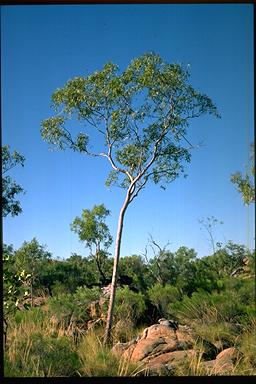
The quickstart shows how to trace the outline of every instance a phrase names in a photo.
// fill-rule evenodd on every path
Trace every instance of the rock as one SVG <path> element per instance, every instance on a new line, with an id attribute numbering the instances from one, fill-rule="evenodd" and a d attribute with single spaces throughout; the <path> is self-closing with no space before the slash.
<path id="1" fill-rule="evenodd" d="M 125 343 L 118 342 L 118 343 L 114 345 L 111 351 L 114 355 L 118 356 L 122 356 L 124 353 L 128 351 L 131 346 L 133 346 L 133 350 L 136 344 L 136 342 L 137 341 L 133 340 L 132 341 Z M 127 358 L 127 353 L 126 356 Z"/>
<path id="2" fill-rule="evenodd" d="M 163 318 L 162 318 L 158 320 L 158 323 L 162 325 L 164 325 L 173 329 L 173 330 L 177 330 L 179 329 L 179 325 L 177 321 Z"/>
<path id="3" fill-rule="evenodd" d="M 231 347 L 226 349 L 225 349 L 216 356 L 216 360 L 218 361 L 234 363 L 240 358 L 242 354 L 241 353 L 239 350 L 233 347 Z"/>
<path id="4" fill-rule="evenodd" d="M 175 351 L 163 354 L 150 360 L 145 366 L 145 368 L 150 375 L 167 375 L 174 374 L 175 372 L 175 368 L 179 365 L 183 364 L 185 360 L 190 360 L 196 355 L 196 351 L 194 350 L 186 350 L 182 351 Z"/>
<path id="5" fill-rule="evenodd" d="M 172 363 L 173 364 L 177 364 L 183 361 L 185 360 L 183 359 L 190 359 L 196 355 L 196 351 L 192 349 L 191 350 L 175 351 L 169 352 L 150 359 L 148 364 L 152 365 L 157 364 L 168 364 Z"/>
<path id="6" fill-rule="evenodd" d="M 142 335 L 127 343 L 118 343 L 112 348 L 112 352 L 117 356 L 121 356 L 134 362 L 140 362 L 142 367 L 141 374 L 153 376 L 172 375 L 179 369 L 186 360 L 190 362 L 193 358 L 197 358 L 199 351 L 195 349 L 192 349 L 198 340 L 193 334 L 190 328 L 183 326 L 179 326 L 179 330 L 175 331 L 171 327 L 161 324 L 155 324 L 143 330 Z M 227 348 L 220 352 L 220 345 L 216 345 L 202 338 L 198 338 L 201 344 L 203 354 L 199 366 L 206 375 L 228 375 L 234 372 L 234 365 L 242 354 L 234 347 Z M 207 358 L 209 361 L 202 361 Z"/>
<path id="7" fill-rule="evenodd" d="M 137 338 L 132 344 L 128 343 L 118 343 L 113 347 L 112 352 L 118 355 L 129 358 L 134 362 L 143 361 L 148 361 L 148 359 L 159 356 L 160 355 L 179 350 L 186 350 L 191 348 L 193 344 L 193 339 L 186 329 L 185 333 L 183 330 L 175 331 L 171 328 L 167 326 L 159 324 L 155 324 L 145 329 L 140 337 Z"/>
<path id="8" fill-rule="evenodd" d="M 216 359 L 205 362 L 201 362 L 201 367 L 205 369 L 208 374 L 221 375 L 227 375 L 233 372 L 234 370 L 234 365 L 236 362 L 242 355 L 240 351 L 233 347 L 225 349 L 216 356 Z"/>
<path id="9" fill-rule="evenodd" d="M 169 327 L 161 324 L 156 324 L 149 327 L 144 330 L 141 339 L 147 338 L 156 339 L 160 337 L 162 337 L 165 339 L 166 343 L 171 343 L 174 341 L 177 343 L 182 343 L 185 349 L 189 349 L 193 344 L 194 340 L 191 334 L 188 332 L 181 329 L 176 331 Z"/>
<path id="10" fill-rule="evenodd" d="M 131 360 L 136 362 L 144 359 L 151 354 L 151 355 L 160 352 L 163 348 L 164 343 L 166 346 L 166 343 L 164 339 L 160 337 L 156 339 L 150 338 L 140 340 L 135 347 L 132 354 L 131 355 Z M 176 348 L 176 344 L 175 343 L 174 349 Z"/>

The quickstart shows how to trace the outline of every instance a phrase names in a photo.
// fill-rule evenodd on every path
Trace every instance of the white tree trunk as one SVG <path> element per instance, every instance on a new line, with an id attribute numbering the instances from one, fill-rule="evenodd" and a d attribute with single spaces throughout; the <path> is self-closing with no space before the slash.
<path id="1" fill-rule="evenodd" d="M 119 216 L 117 232 L 115 246 L 115 250 L 113 270 L 112 277 L 110 297 L 108 311 L 105 331 L 104 336 L 104 342 L 103 340 L 104 346 L 109 340 L 112 326 L 113 312 L 115 300 L 116 287 L 118 272 L 118 264 L 120 255 L 120 251 L 122 235 L 124 218 L 125 213 L 128 206 L 130 202 L 131 192 L 131 188 L 129 188 L 127 192 L 126 198 L 122 207 L 120 211 Z"/>

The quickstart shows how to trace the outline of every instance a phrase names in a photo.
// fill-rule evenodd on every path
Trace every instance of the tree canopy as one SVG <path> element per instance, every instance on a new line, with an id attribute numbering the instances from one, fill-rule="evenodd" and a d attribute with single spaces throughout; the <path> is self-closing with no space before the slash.
<path id="1" fill-rule="evenodd" d="M 16 151 L 11 154 L 9 145 L 2 146 L 2 175 L 3 173 L 2 182 L 2 215 L 5 217 L 11 213 L 11 216 L 15 216 L 22 212 L 22 208 L 21 208 L 20 203 L 16 198 L 17 194 L 24 192 L 23 188 L 18 184 L 8 175 L 5 174 L 18 165 L 24 166 L 25 157 L 20 154 Z"/>
<path id="2" fill-rule="evenodd" d="M 101 71 L 97 71 L 86 77 L 77 77 L 67 82 L 64 87 L 56 90 L 52 96 L 53 107 L 57 114 L 43 121 L 41 128 L 42 137 L 51 144 L 62 149 L 69 148 L 91 156 L 99 156 L 107 158 L 112 166 L 112 170 L 107 180 L 107 185 L 115 184 L 126 189 L 133 182 L 132 198 L 136 196 L 149 179 L 156 183 L 164 184 L 173 180 L 183 171 L 182 161 L 190 161 L 190 147 L 179 145 L 182 140 L 188 144 L 185 137 L 189 120 L 206 113 L 218 116 L 217 110 L 209 97 L 195 90 L 189 83 L 189 72 L 179 64 L 167 64 L 156 54 L 148 53 L 132 61 L 124 71 L 120 74 L 118 66 L 112 63 L 107 63 Z M 97 144 L 92 145 L 91 140 L 94 136 L 90 130 L 92 127 L 102 138 Z M 84 123 L 75 127 L 71 122 L 72 118 Z"/>
<path id="3" fill-rule="evenodd" d="M 247 171 L 245 175 L 241 175 L 243 174 L 241 172 L 237 172 L 231 175 L 231 181 L 236 187 L 238 191 L 242 196 L 243 201 L 245 205 L 249 205 L 251 203 L 255 202 L 255 185 L 254 181 L 255 175 L 255 165 L 254 161 L 255 161 L 254 155 L 255 157 L 255 152 L 254 143 L 252 143 L 251 146 L 250 167 L 249 171 Z"/>
<path id="4" fill-rule="evenodd" d="M 93 210 L 85 209 L 82 212 L 82 216 L 80 217 L 77 216 L 73 221 L 71 225 L 71 230 L 78 234 L 80 241 L 84 241 L 87 247 L 90 249 L 91 255 L 95 261 L 98 269 L 100 273 L 103 284 L 106 284 L 107 280 L 103 267 L 105 263 L 107 255 L 107 251 L 112 242 L 112 237 L 110 234 L 109 229 L 105 222 L 106 217 L 111 213 L 103 204 L 100 205 L 96 205 L 91 209 Z"/>

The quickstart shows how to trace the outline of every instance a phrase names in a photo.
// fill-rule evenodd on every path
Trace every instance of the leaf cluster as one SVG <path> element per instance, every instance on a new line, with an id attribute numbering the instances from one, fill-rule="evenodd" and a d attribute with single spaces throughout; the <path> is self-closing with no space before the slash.
<path id="1" fill-rule="evenodd" d="M 231 175 L 231 181 L 236 187 L 238 191 L 242 196 L 243 201 L 245 205 L 248 205 L 254 202 L 255 202 L 255 161 L 254 157 L 255 153 L 254 143 L 252 143 L 251 146 L 250 166 L 250 170 L 244 175 L 243 176 L 241 172 L 237 172 Z"/>
<path id="2" fill-rule="evenodd" d="M 125 189 L 136 179 L 133 192 L 135 196 L 144 187 L 148 180 L 158 183 L 166 184 L 175 179 L 183 170 L 183 163 L 190 161 L 190 149 L 185 146 L 187 129 L 190 120 L 207 113 L 215 116 L 219 116 L 216 108 L 209 97 L 195 90 L 189 82 L 190 73 L 180 64 L 171 64 L 166 62 L 158 55 L 154 53 L 147 53 L 131 61 L 124 71 L 120 72 L 118 66 L 112 63 L 106 63 L 101 71 L 97 71 L 85 77 L 77 77 L 67 82 L 63 87 L 56 90 L 52 96 L 53 107 L 57 115 L 43 121 L 41 127 L 41 133 L 44 140 L 61 149 L 69 148 L 93 156 L 102 156 L 107 158 L 111 164 L 112 170 L 107 181 L 107 185 L 115 184 Z M 98 152 L 93 149 L 95 145 L 88 146 L 96 136 L 92 134 L 92 130 L 99 135 L 102 150 Z M 83 131 L 69 128 L 69 120 L 79 121 L 84 124 Z"/>
<path id="3" fill-rule="evenodd" d="M 20 194 L 25 190 L 18 184 L 8 175 L 5 174 L 18 165 L 24 166 L 25 158 L 15 150 L 12 154 L 10 151 L 10 145 L 6 145 L 2 147 L 2 175 L 3 173 L 2 182 L 2 214 L 4 218 L 10 214 L 12 216 L 16 216 L 22 212 L 22 207 L 21 209 L 20 202 L 16 199 L 16 195 Z"/>
<path id="4" fill-rule="evenodd" d="M 95 205 L 91 210 L 87 209 L 83 209 L 81 217 L 76 217 L 73 221 L 71 225 L 71 230 L 78 234 L 80 241 L 85 242 L 86 246 L 92 249 L 92 246 L 95 246 L 98 252 L 103 246 L 103 249 L 107 249 L 111 244 L 113 240 L 110 234 L 108 227 L 105 222 L 106 217 L 111 213 L 103 204 L 100 205 Z"/>

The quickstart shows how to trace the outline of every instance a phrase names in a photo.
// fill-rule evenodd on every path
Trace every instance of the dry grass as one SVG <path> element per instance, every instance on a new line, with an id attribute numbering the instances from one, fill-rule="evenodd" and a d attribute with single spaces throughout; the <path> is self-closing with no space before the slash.
<path id="1" fill-rule="evenodd" d="M 126 359 L 117 357 L 111 353 L 110 347 L 103 345 L 102 340 L 103 331 L 98 329 L 98 334 L 93 331 L 89 332 L 84 336 L 83 336 L 78 348 L 78 352 L 82 363 L 82 367 L 80 370 L 82 376 L 96 376 L 100 377 L 105 376 L 137 376 L 141 370 L 142 366 L 134 363 Z"/>

